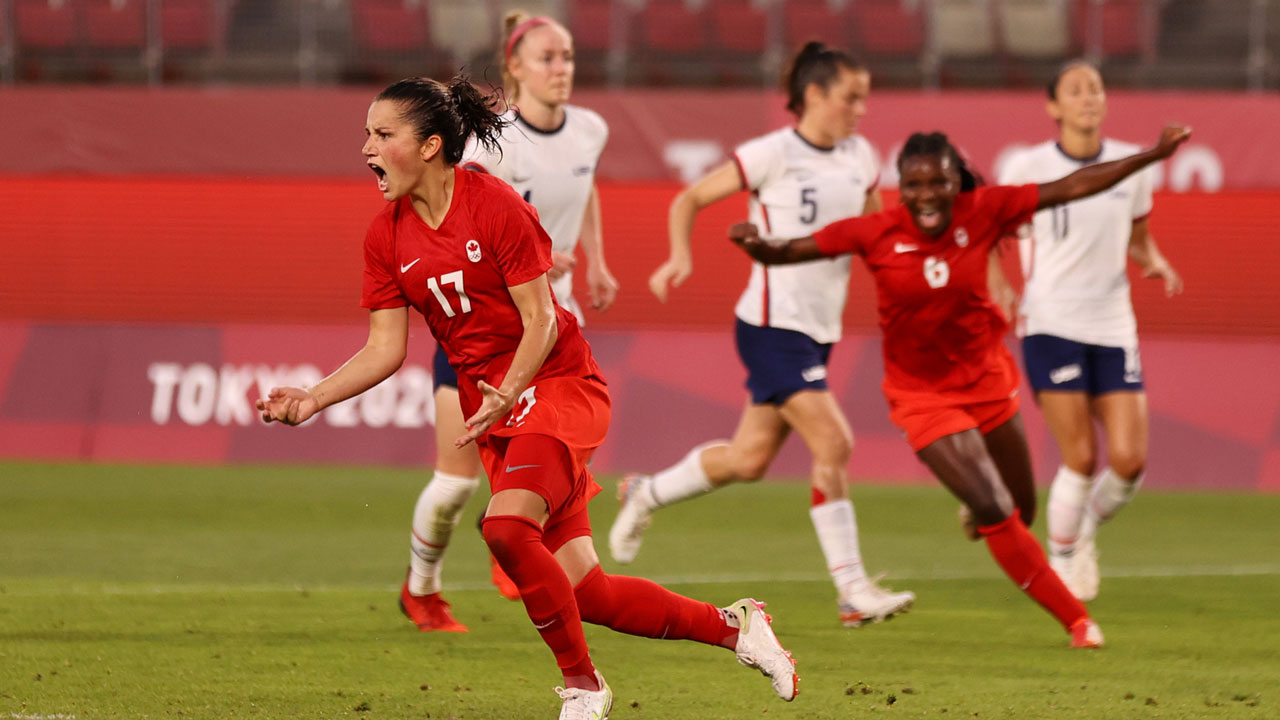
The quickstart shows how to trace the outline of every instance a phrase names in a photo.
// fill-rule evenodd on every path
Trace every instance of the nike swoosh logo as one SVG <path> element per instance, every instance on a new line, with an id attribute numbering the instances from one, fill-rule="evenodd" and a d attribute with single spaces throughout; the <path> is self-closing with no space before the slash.
<path id="1" fill-rule="evenodd" d="M 742 634 L 748 634 L 751 614 L 747 605 L 745 604 L 741 604 L 734 608 L 740 611 L 740 627 L 739 629 Z"/>
<path id="2" fill-rule="evenodd" d="M 400 267 L 402 274 L 406 272 L 415 265 L 422 259 L 419 258 L 407 264 Z"/>
<path id="3" fill-rule="evenodd" d="M 914 251 L 919 249 L 917 245 L 901 243 L 895 243 L 894 249 L 896 253 L 904 253 Z"/>
<path id="4" fill-rule="evenodd" d="M 528 464 L 530 465 L 507 466 L 504 472 L 512 472 L 524 469 L 532 468 L 541 467 L 541 465 L 535 464 Z"/>
<path id="5" fill-rule="evenodd" d="M 553 619 L 541 624 L 536 622 L 532 623 L 537 630 L 545 629 L 549 627 L 554 623 L 554 619 Z"/>

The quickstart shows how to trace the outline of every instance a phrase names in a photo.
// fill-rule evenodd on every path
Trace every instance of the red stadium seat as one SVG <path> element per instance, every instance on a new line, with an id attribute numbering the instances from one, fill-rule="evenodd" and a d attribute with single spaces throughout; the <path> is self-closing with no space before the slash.
<path id="1" fill-rule="evenodd" d="M 220 16 L 215 6 L 217 0 L 164 0 L 161 6 L 161 29 L 162 43 L 165 48 L 176 48 L 198 50 L 209 49 L 221 44 L 226 32 L 225 18 Z"/>
<path id="2" fill-rule="evenodd" d="M 850 14 L 848 9 L 834 10 L 828 0 L 789 0 L 785 4 L 785 34 L 788 54 L 792 54 L 805 43 L 811 40 L 819 40 L 828 45 L 839 48 L 849 48 L 852 44 L 853 39 L 850 26 Z"/>
<path id="3" fill-rule="evenodd" d="M 1143 6 L 1145 0 L 1107 0 L 1102 4 L 1101 49 L 1104 56 L 1136 56 L 1143 52 L 1143 34 L 1146 23 Z M 1091 44 L 1093 0 L 1076 0 L 1073 22 L 1074 44 L 1089 49 Z"/>
<path id="4" fill-rule="evenodd" d="M 575 49 L 599 52 L 607 51 L 612 45 L 611 31 L 613 0 L 573 0 L 568 9 L 568 28 L 574 37 Z"/>
<path id="5" fill-rule="evenodd" d="M 73 48 L 80 40 L 79 27 L 80 23 L 76 7 L 69 3 L 46 0 L 15 0 L 14 10 L 15 22 L 15 40 L 20 47 L 60 50 Z"/>
<path id="6" fill-rule="evenodd" d="M 353 0 L 351 4 L 353 31 L 357 44 L 362 50 L 383 51 L 410 51 L 422 48 L 426 45 L 429 37 L 428 18 L 425 0 L 417 2 L 410 0 Z"/>
<path id="7" fill-rule="evenodd" d="M 714 47 L 739 53 L 759 53 L 765 50 L 768 19 L 765 11 L 757 6 L 750 0 L 721 0 L 711 5 L 711 16 Z"/>
<path id="8" fill-rule="evenodd" d="M 86 43 L 90 48 L 101 49 L 140 49 L 146 45 L 147 31 L 146 4 L 145 0 L 77 0 L 71 0 L 82 7 Z"/>
<path id="9" fill-rule="evenodd" d="M 909 10 L 902 0 L 857 0 L 852 3 L 854 35 L 857 39 L 856 51 L 873 55 L 918 55 L 923 48 L 925 39 L 925 19 L 923 9 L 918 5 Z"/>
<path id="10" fill-rule="evenodd" d="M 650 0 L 639 15 L 641 30 L 641 41 L 646 48 L 652 51 L 679 53 L 693 53 L 706 50 L 709 42 L 705 11 L 692 9 L 682 0 Z"/>

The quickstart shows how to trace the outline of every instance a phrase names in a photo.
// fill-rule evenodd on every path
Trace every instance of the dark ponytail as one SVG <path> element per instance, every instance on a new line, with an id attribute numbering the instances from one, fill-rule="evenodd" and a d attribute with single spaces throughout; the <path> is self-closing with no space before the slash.
<path id="1" fill-rule="evenodd" d="M 495 94 L 488 95 L 481 93 L 464 75 L 458 75 L 451 80 L 448 86 L 449 94 L 460 120 L 460 128 L 461 142 L 456 159 L 450 160 L 450 156 L 446 154 L 446 159 L 453 165 L 461 159 L 462 149 L 469 137 L 474 136 L 479 144 L 490 152 L 499 153 L 498 141 L 502 130 L 509 122 L 496 112 L 495 108 L 499 102 Z"/>
<path id="2" fill-rule="evenodd" d="M 949 141 L 948 137 L 942 132 L 924 133 L 916 132 L 909 137 L 897 159 L 897 167 L 900 173 L 906 158 L 917 156 L 929 156 L 950 157 L 960 175 L 961 183 L 960 192 L 970 192 L 986 183 L 979 173 L 972 169 L 966 159 Z"/>
<path id="3" fill-rule="evenodd" d="M 400 103 L 402 117 L 413 126 L 416 137 L 421 141 L 433 135 L 439 135 L 443 142 L 443 158 L 448 165 L 456 165 L 461 159 L 468 139 L 473 135 L 484 148 L 492 152 L 500 151 L 497 144 L 502 128 L 509 123 L 493 110 L 499 101 L 493 96 L 484 94 L 474 87 L 466 76 L 459 74 L 446 85 L 430 78 L 407 78 L 388 86 L 375 99 Z"/>
<path id="4" fill-rule="evenodd" d="M 846 52 L 828 47 L 819 41 L 810 41 L 803 46 L 793 59 L 783 75 L 783 87 L 788 94 L 787 110 L 798 116 L 803 113 L 805 89 L 810 85 L 817 85 L 824 89 L 828 88 L 838 75 L 840 67 L 850 70 L 861 70 L 865 67 Z"/>

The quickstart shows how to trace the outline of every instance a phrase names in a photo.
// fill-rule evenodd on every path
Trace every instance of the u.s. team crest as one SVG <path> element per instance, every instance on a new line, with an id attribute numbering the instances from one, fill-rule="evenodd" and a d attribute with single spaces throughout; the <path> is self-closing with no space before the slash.
<path id="1" fill-rule="evenodd" d="M 478 241 L 472 239 L 467 242 L 465 246 L 468 259 L 474 263 L 481 261 L 481 250 Z"/>
<path id="2" fill-rule="evenodd" d="M 969 236 L 966 229 L 962 227 L 955 229 L 954 238 L 957 245 L 962 248 L 967 246 L 969 242 Z"/>

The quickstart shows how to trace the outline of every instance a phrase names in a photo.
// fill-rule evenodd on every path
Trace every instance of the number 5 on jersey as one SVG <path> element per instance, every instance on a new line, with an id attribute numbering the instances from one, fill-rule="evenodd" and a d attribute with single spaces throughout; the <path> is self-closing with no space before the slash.
<path id="1" fill-rule="evenodd" d="M 472 309 L 471 303 L 465 291 L 463 280 L 463 272 L 459 270 L 441 275 L 438 280 L 434 277 L 429 278 L 427 282 L 428 286 L 438 301 L 446 315 L 451 318 L 457 314 L 441 288 L 441 284 L 452 284 L 458 297 L 462 314 L 470 313 Z"/>

